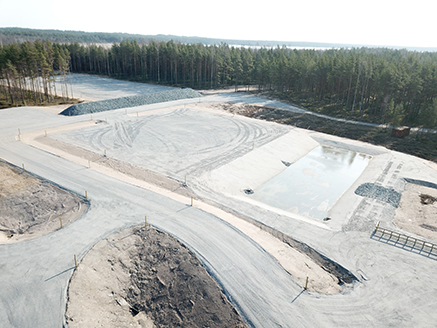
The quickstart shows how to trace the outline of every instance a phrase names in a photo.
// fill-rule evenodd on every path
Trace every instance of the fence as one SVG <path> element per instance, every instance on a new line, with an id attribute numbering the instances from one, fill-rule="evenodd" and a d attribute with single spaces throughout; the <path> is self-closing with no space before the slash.
<path id="1" fill-rule="evenodd" d="M 390 243 L 395 246 L 407 249 L 414 251 L 426 256 L 437 256 L 437 246 L 436 244 L 419 239 L 384 228 L 380 227 L 380 222 L 378 222 L 372 235 L 373 238 L 379 238 L 379 240 L 385 240 L 386 243 Z"/>

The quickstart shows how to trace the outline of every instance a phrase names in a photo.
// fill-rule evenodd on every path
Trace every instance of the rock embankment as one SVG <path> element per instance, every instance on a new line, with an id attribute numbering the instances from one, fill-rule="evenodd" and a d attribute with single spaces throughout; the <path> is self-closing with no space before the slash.
<path id="1" fill-rule="evenodd" d="M 152 104 L 177 100 L 203 97 L 200 93 L 192 89 L 186 88 L 188 89 L 178 89 L 142 95 L 125 97 L 85 103 L 77 104 L 69 107 L 60 113 L 60 115 L 71 116 L 81 115 L 94 113 L 118 109 L 135 107 Z"/>

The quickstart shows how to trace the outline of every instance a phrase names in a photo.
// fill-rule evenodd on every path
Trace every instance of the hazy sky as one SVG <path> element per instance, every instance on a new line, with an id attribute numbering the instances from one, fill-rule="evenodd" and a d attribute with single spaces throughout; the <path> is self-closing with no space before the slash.
<path id="1" fill-rule="evenodd" d="M 435 4 L 430 0 L 400 1 L 386 0 L 296 0 L 282 1 L 274 0 L 256 1 L 234 0 L 209 1 L 201 0 L 140 0 L 103 1 L 99 0 L 75 0 L 71 1 L 53 0 L 0 0 L 0 27 L 23 27 L 45 29 L 74 30 L 93 32 L 120 32 L 144 34 L 167 34 L 235 39 L 291 41 L 303 41 L 376 45 L 413 46 L 437 47 L 437 38 L 434 34 L 435 29 Z"/>

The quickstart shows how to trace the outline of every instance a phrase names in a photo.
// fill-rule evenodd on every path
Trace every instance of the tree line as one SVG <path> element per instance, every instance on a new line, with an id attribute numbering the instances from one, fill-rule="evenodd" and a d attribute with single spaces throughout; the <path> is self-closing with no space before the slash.
<path id="1" fill-rule="evenodd" d="M 33 42 L 37 40 L 48 40 L 54 43 L 70 43 L 75 42 L 87 44 L 92 43 L 107 43 L 120 42 L 125 39 L 147 39 L 152 36 L 149 36 L 136 34 L 120 33 L 91 32 L 75 31 L 50 30 L 12 27 L 0 28 L 0 39 L 1 43 L 6 44 L 19 43 L 28 41 Z M 169 41 L 170 39 L 164 40 Z"/>
<path id="2" fill-rule="evenodd" d="M 297 50 L 284 47 L 268 48 L 256 48 L 234 47 L 224 43 L 218 45 L 188 44 L 171 41 L 165 42 L 161 41 L 139 42 L 135 39 L 114 43 L 109 47 L 98 45 L 82 45 L 77 43 L 53 44 L 46 42 L 25 43 L 26 48 L 47 49 L 46 61 L 55 70 L 104 75 L 116 78 L 199 89 L 209 89 L 248 86 L 255 86 L 258 91 L 274 92 L 277 97 L 290 100 L 311 110 L 329 115 L 380 123 L 404 124 L 435 127 L 437 120 L 437 53 L 377 48 L 365 48 L 314 50 Z M 0 47 L 0 67 L 4 72 L 4 58 L 8 58 L 11 71 L 13 65 L 16 70 L 27 76 L 38 74 L 45 80 L 43 70 L 31 71 L 25 59 L 17 62 L 15 54 L 4 57 L 3 53 L 13 53 L 25 45 L 21 44 Z M 13 51 L 7 47 L 15 47 Z"/>
<path id="3" fill-rule="evenodd" d="M 118 43 L 124 40 L 136 40 L 140 43 L 147 43 L 153 40 L 161 42 L 167 42 L 172 40 L 179 43 L 192 44 L 203 43 L 201 44 L 209 45 L 225 43 L 231 45 L 240 46 L 273 47 L 279 44 L 289 47 L 348 47 L 350 45 L 313 42 L 274 41 L 256 40 L 246 40 L 222 39 L 192 36 L 164 35 L 165 34 L 151 35 L 124 33 L 93 32 L 75 31 L 52 30 L 9 27 L 0 27 L 0 43 L 5 44 L 19 43 L 27 41 L 46 40 L 56 43 L 72 43 L 77 42 L 81 44 Z"/>
<path id="4" fill-rule="evenodd" d="M 70 54 L 67 48 L 59 44 L 53 44 L 49 41 L 42 41 L 38 40 L 34 42 L 24 42 L 20 44 L 13 44 L 6 46 L 0 46 L 0 95 L 7 99 L 9 103 L 16 106 L 21 105 L 51 103 L 57 97 L 61 97 L 65 100 L 72 96 L 71 85 L 69 82 L 70 58 Z M 55 78 L 59 80 L 55 84 Z"/>
<path id="5" fill-rule="evenodd" d="M 149 82 L 202 89 L 223 88 L 242 85 L 256 85 L 259 91 L 267 90 L 276 92 L 277 96 L 292 100 L 308 108 L 325 114 L 382 123 L 418 125 L 433 127 L 437 124 L 437 53 L 375 48 L 362 48 L 319 50 L 296 50 L 283 47 L 271 48 L 255 48 L 233 47 L 226 44 L 215 45 L 191 44 L 152 41 L 146 44 L 140 44 L 135 40 L 125 40 L 108 48 L 96 45 L 84 46 L 76 43 L 63 46 L 69 50 L 71 57 L 71 68 L 72 72 L 92 73 L 144 82 Z"/>

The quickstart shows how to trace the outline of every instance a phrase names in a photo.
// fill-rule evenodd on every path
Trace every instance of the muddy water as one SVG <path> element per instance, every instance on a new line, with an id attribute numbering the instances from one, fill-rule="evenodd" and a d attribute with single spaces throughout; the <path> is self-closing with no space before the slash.
<path id="1" fill-rule="evenodd" d="M 249 196 L 259 201 L 274 207 L 305 216 L 322 220 L 326 217 L 329 210 L 341 196 L 361 174 L 366 167 L 371 157 L 368 155 L 348 150 L 324 146 L 319 146 L 295 163 L 291 165 L 283 172 L 255 190 L 254 194 Z"/>

